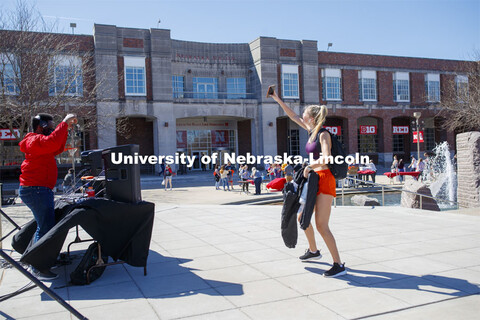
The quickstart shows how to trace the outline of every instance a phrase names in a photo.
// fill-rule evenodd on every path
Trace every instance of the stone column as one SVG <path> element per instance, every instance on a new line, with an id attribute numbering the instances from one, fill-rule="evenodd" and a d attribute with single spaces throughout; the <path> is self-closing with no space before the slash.
<path id="1" fill-rule="evenodd" d="M 457 146 L 457 177 L 458 181 L 457 188 L 457 201 L 459 202 L 459 206 L 465 208 L 476 207 L 480 207 L 480 132 L 469 132 L 458 134 L 456 138 Z"/>

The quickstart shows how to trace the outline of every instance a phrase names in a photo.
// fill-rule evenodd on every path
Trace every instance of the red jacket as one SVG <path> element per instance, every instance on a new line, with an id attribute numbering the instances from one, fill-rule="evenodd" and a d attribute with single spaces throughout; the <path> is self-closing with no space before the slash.
<path id="1" fill-rule="evenodd" d="M 68 124 L 62 121 L 51 134 L 47 136 L 35 133 L 28 133 L 19 144 L 21 150 L 25 155 L 25 159 L 21 165 L 20 186 L 41 186 L 53 189 L 57 181 L 58 171 L 55 156 L 63 152 L 68 135 Z"/>

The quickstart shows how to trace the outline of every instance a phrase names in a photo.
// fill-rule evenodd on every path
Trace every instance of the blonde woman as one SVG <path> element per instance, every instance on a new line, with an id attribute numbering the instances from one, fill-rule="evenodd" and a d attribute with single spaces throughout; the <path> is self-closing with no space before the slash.
<path id="1" fill-rule="evenodd" d="M 220 173 L 221 183 L 223 186 L 223 190 L 226 191 L 230 191 L 230 189 L 228 183 L 228 174 L 229 170 L 226 169 L 225 165 L 222 165 L 219 171 Z M 227 187 L 227 190 L 224 188 Z"/>
<path id="2" fill-rule="evenodd" d="M 304 173 L 306 179 L 310 171 L 315 171 L 319 176 L 319 186 L 316 199 L 315 210 L 315 222 L 316 228 L 321 235 L 329 250 L 333 259 L 333 267 L 323 274 L 326 277 L 337 277 L 346 274 L 346 270 L 344 265 L 341 261 L 334 236 L 329 228 L 329 220 L 331 212 L 331 207 L 333 199 L 336 195 L 336 186 L 335 179 L 321 157 L 319 157 L 320 153 L 324 156 L 331 156 L 331 138 L 328 132 L 324 131 L 319 135 L 320 149 L 318 148 L 317 139 L 318 134 L 324 123 L 328 112 L 326 106 L 311 105 L 306 108 L 301 118 L 282 101 L 275 91 L 270 95 L 281 107 L 290 119 L 309 132 L 309 139 L 306 145 L 306 149 L 307 153 L 313 153 L 313 158 L 316 160 L 305 168 Z M 305 231 L 309 246 L 304 255 L 298 258 L 303 261 L 321 258 L 321 254 L 316 245 L 314 229 L 311 224 Z"/>

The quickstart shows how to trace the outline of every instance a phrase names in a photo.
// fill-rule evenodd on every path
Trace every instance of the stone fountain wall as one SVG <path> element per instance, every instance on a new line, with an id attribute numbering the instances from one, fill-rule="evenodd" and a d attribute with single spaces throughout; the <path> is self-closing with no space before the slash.
<path id="1" fill-rule="evenodd" d="M 459 206 L 463 208 L 480 207 L 480 132 L 474 131 L 475 132 L 470 132 L 458 134 L 456 138 L 457 144 L 457 177 L 458 181 L 457 190 L 457 201 L 459 202 Z"/>

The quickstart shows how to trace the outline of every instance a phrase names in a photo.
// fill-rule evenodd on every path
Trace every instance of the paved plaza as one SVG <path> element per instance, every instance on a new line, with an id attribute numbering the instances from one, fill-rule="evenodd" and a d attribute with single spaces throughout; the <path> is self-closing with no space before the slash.
<path id="1" fill-rule="evenodd" d="M 93 319 L 354 319 L 362 318 L 387 319 L 477 319 L 480 311 L 480 216 L 445 212 L 438 213 L 395 207 L 338 207 L 333 209 L 331 223 L 342 258 L 348 268 L 348 275 L 336 279 L 323 278 L 322 273 L 330 267 L 331 258 L 319 234 L 316 238 L 324 258 L 314 262 L 301 263 L 298 259 L 307 246 L 304 234 L 300 232 L 296 249 L 285 248 L 280 233 L 280 206 L 258 205 L 224 205 L 232 199 L 255 198 L 234 192 L 217 191 L 208 187 L 180 187 L 171 191 L 156 189 L 156 184 L 147 189 L 144 183 L 143 199 L 155 202 L 155 221 L 147 269 L 148 276 L 143 276 L 143 268 L 136 268 L 125 264 L 108 267 L 101 278 L 87 286 L 68 286 L 69 274 L 75 267 L 88 243 L 73 245 L 75 260 L 72 264 L 54 269 L 61 276 L 48 286 L 86 317 Z M 70 319 L 71 315 L 39 289 L 35 288 L 0 304 L 0 319 Z M 0 269 L 0 295 L 17 290 L 30 282 L 15 269 Z M 29 210 L 22 204 L 3 208 L 20 225 L 32 217 Z M 64 247 L 75 237 L 72 228 Z M 10 238 L 2 245 L 10 253 Z M 3 220 L 4 232 L 11 227 Z"/>

